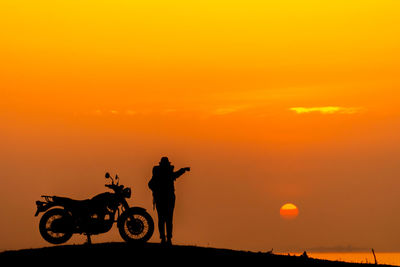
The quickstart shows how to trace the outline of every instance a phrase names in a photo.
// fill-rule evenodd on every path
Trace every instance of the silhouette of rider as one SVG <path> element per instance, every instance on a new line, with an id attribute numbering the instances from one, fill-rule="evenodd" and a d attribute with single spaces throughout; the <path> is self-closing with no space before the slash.
<path id="1" fill-rule="evenodd" d="M 171 245 L 172 234 L 173 224 L 173 214 L 175 203 L 175 193 L 174 184 L 175 180 L 187 171 L 191 171 L 189 167 L 179 169 L 178 171 L 174 172 L 174 167 L 169 161 L 168 157 L 162 157 L 158 165 L 153 167 L 153 175 L 151 179 L 148 184 L 153 193 L 153 203 L 157 209 L 158 219 L 158 226 L 161 240 L 161 244 Z M 165 239 L 165 225 L 167 234 Z"/>

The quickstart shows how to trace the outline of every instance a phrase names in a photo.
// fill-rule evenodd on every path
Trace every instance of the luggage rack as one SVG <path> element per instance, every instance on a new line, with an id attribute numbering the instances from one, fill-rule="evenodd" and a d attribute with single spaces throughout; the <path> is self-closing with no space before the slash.
<path id="1" fill-rule="evenodd" d="M 45 199 L 45 201 L 49 202 L 53 202 L 53 196 L 44 195 L 40 196 Z"/>

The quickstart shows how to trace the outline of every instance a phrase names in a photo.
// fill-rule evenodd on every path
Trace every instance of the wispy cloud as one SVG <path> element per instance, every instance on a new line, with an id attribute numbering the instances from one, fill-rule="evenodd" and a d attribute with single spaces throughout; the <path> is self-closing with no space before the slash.
<path id="1" fill-rule="evenodd" d="M 233 107 L 227 107 L 225 108 L 218 108 L 214 110 L 214 114 L 219 115 L 224 115 L 232 113 L 236 111 L 237 111 L 237 109 Z"/>
<path id="2" fill-rule="evenodd" d="M 106 115 L 126 115 L 133 115 L 137 114 L 137 111 L 128 109 L 129 110 L 120 111 L 115 109 L 107 110 L 95 109 L 97 110 L 92 110 L 88 112 L 87 112 L 84 114 L 91 115 L 99 116 Z"/>
<path id="3" fill-rule="evenodd" d="M 232 105 L 234 106 L 230 106 L 220 107 L 213 110 L 213 114 L 218 115 L 226 115 L 240 111 L 242 111 L 247 109 L 250 107 L 247 105 Z"/>
<path id="4" fill-rule="evenodd" d="M 97 109 L 98 110 L 94 110 L 90 113 L 93 115 L 99 116 L 103 114 L 103 112 L 101 110 Z"/>
<path id="5" fill-rule="evenodd" d="M 303 114 L 310 113 L 315 112 L 313 113 L 330 114 L 336 114 L 334 113 L 343 114 L 351 114 L 360 113 L 363 109 L 364 108 L 356 107 L 350 107 L 330 106 L 326 106 L 324 107 L 294 107 L 290 108 L 290 110 L 295 112 L 298 114 Z"/>
<path id="6" fill-rule="evenodd" d="M 131 110 L 126 110 L 125 113 L 127 115 L 131 115 L 129 116 L 137 114 L 137 111 Z"/>

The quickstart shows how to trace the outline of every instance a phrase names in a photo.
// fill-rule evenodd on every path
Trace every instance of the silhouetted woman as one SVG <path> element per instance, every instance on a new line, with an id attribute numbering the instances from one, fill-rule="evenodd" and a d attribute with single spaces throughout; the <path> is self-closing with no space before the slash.
<path id="1" fill-rule="evenodd" d="M 174 167 L 169 161 L 168 157 L 162 157 L 159 165 L 153 167 L 153 175 L 148 185 L 153 193 L 153 201 L 156 207 L 158 216 L 158 226 L 161 240 L 161 244 L 171 245 L 172 234 L 173 224 L 173 214 L 175 203 L 175 193 L 174 184 L 175 180 L 187 171 L 191 171 L 189 167 L 179 169 L 178 171 L 174 172 Z M 165 239 L 165 225 L 167 234 Z"/>

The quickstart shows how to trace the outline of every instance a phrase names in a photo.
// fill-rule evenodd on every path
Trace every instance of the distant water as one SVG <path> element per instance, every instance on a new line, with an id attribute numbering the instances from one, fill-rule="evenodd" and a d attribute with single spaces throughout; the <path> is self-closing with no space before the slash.
<path id="1" fill-rule="evenodd" d="M 326 252 L 322 253 L 316 252 L 313 253 L 311 252 L 306 254 L 310 257 L 319 259 L 323 259 L 337 261 L 341 261 L 359 263 L 375 263 L 374 258 L 372 252 Z M 400 252 L 375 252 L 378 264 L 396 265 L 400 267 Z"/>

